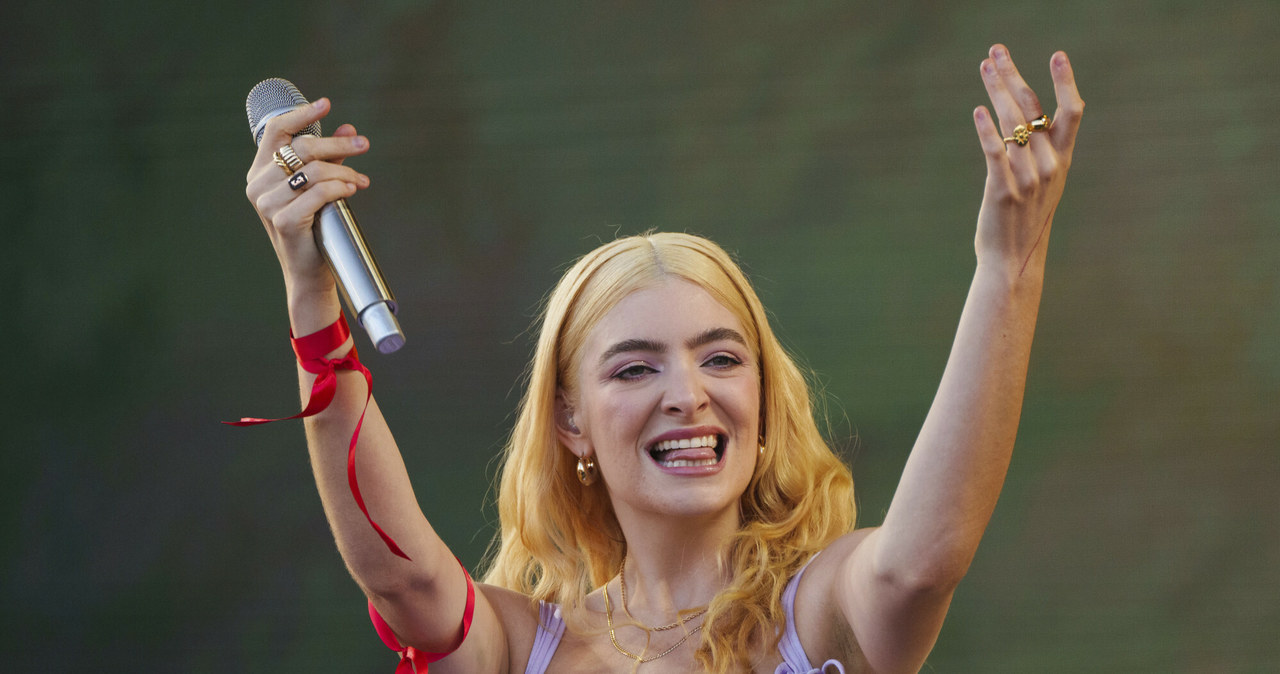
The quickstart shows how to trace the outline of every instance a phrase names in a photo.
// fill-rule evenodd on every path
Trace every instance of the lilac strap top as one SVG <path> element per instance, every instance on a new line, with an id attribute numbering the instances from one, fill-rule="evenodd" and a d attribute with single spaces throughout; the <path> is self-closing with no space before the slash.
<path id="1" fill-rule="evenodd" d="M 809 565 L 817 555 L 815 554 L 788 583 L 781 598 L 786 618 L 785 628 L 778 645 L 779 650 L 784 660 L 775 670 L 775 674 L 827 674 L 829 668 L 835 668 L 831 671 L 846 674 L 843 665 L 833 658 L 826 661 L 818 669 L 812 666 L 804 650 L 795 627 L 794 608 L 799 581 Z"/>
<path id="2" fill-rule="evenodd" d="M 789 581 L 783 593 L 782 600 L 786 622 L 784 632 L 779 643 L 779 650 L 785 661 L 775 669 L 775 674 L 846 674 L 842 664 L 834 659 L 827 660 L 820 668 L 814 668 L 807 657 L 794 626 L 794 605 L 799 581 L 808 565 L 804 567 Z M 556 650 L 565 630 L 565 625 L 558 605 L 539 601 L 539 623 L 525 674 L 544 674 Z"/>
<path id="3" fill-rule="evenodd" d="M 525 674 L 544 674 L 556 650 L 565 630 L 565 624 L 561 615 L 560 607 L 556 604 L 540 601 L 538 626 L 528 663 L 525 670 Z"/>

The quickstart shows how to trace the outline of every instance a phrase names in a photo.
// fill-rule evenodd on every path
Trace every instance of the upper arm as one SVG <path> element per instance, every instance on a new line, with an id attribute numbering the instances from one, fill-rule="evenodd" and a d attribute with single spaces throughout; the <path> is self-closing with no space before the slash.
<path id="1" fill-rule="evenodd" d="M 875 672 L 915 672 L 920 669 L 937 639 L 955 587 L 931 587 L 878 566 L 875 555 L 882 530 L 871 528 L 857 530 L 836 540 L 815 560 L 800 582 L 796 606 L 797 629 L 812 661 L 826 653 L 841 654 L 841 634 L 851 636 L 862 659 Z"/>

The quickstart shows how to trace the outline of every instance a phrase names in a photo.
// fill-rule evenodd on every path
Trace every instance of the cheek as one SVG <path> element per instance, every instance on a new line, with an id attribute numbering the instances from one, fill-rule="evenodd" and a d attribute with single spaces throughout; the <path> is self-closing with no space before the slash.
<path id="1" fill-rule="evenodd" d="M 757 379 L 743 382 L 738 398 L 740 407 L 739 414 L 758 427 L 761 416 L 762 404 L 762 398 L 760 386 Z"/>
<path id="2" fill-rule="evenodd" d="M 621 394 L 615 393 L 599 396 L 589 402 L 589 414 L 592 424 L 592 435 L 597 443 L 614 444 L 639 432 L 648 418 L 651 407 L 643 396 L 635 394 Z"/>

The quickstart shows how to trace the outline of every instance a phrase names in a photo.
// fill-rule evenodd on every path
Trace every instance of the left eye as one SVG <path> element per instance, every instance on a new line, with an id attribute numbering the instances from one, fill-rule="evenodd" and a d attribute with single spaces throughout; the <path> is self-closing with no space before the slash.
<path id="1" fill-rule="evenodd" d="M 717 354 L 706 361 L 705 365 L 717 368 L 730 368 L 741 364 L 740 360 L 728 354 Z"/>

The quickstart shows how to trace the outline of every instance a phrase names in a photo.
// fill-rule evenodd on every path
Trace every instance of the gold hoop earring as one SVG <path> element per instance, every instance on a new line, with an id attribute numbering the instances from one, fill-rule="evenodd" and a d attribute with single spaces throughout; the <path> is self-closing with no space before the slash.
<path id="1" fill-rule="evenodd" d="M 589 486 L 595 482 L 598 475 L 595 462 L 593 457 L 589 455 L 583 457 L 579 457 L 577 464 L 577 475 L 580 482 L 585 486 Z"/>

